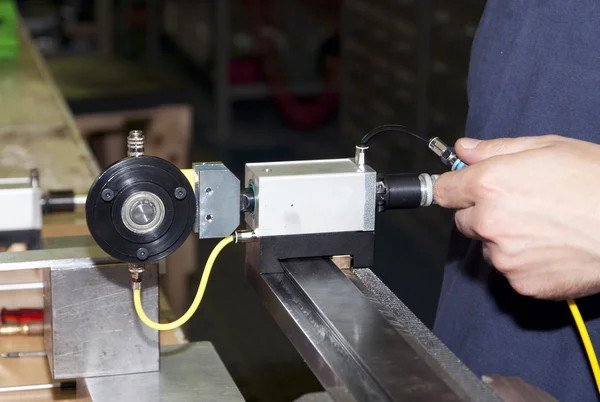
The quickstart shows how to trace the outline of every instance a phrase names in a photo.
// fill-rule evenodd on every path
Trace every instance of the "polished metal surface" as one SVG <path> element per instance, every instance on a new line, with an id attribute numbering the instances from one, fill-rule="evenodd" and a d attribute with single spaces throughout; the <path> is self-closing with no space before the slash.
<path id="1" fill-rule="evenodd" d="M 124 203 L 121 210 L 121 218 L 126 228 L 135 233 L 142 234 L 151 232 L 163 222 L 165 215 L 165 208 L 163 203 L 158 196 L 150 192 L 144 191 L 140 191 L 129 196 Z"/>
<path id="2" fill-rule="evenodd" d="M 44 269 L 44 305 L 45 327 L 44 340 L 51 371 L 54 379 L 76 378 L 86 376 L 96 376 L 126 374 L 159 370 L 159 342 L 158 331 L 150 329 L 139 320 L 134 310 L 131 287 L 131 277 L 126 264 L 88 265 L 88 258 L 82 258 L 84 264 L 78 264 L 76 259 L 62 265 L 49 264 L 49 269 Z M 146 265 L 142 298 L 145 311 L 152 320 L 158 320 L 158 268 L 156 264 Z"/>
<path id="3" fill-rule="evenodd" d="M 319 258 L 286 261 L 281 263 L 284 273 L 278 273 L 261 275 L 252 266 L 247 270 L 249 278 L 264 303 L 330 395 L 335 400 L 378 401 L 498 401 L 497 397 L 485 386 L 477 393 L 452 378 L 428 351 L 395 324 L 390 322 L 368 290 L 361 289 L 328 259 Z"/>
<path id="4" fill-rule="evenodd" d="M 214 238 L 222 238 L 230 235 L 236 230 L 240 223 L 240 180 L 220 162 L 211 163 L 197 163 L 193 165 L 196 177 L 195 190 L 197 202 L 197 213 L 195 230 L 201 239 Z"/>
<path id="5" fill-rule="evenodd" d="M 374 230 L 375 219 L 376 181 L 376 172 L 367 165 L 360 169 L 352 159 L 322 160 L 266 163 L 247 164 L 246 168 L 245 187 L 253 184 L 256 194 L 256 211 L 254 215 L 246 212 L 246 221 L 250 229 L 255 231 L 259 237 L 272 236 L 343 232 L 370 231 Z"/>
<path id="6" fill-rule="evenodd" d="M 81 402 L 131 402 L 135 401 L 152 402 L 179 402 L 200 401 L 223 402 L 240 402 L 244 400 L 211 343 L 207 342 L 191 343 L 192 344 L 161 346 L 161 368 L 160 372 L 110 377 L 87 378 L 78 380 L 77 400 Z"/>

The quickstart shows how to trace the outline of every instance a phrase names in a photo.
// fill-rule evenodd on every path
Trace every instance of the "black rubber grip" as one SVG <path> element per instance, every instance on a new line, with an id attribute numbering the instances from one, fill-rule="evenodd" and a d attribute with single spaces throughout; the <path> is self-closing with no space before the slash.
<path id="1" fill-rule="evenodd" d="M 386 190 L 383 196 L 385 206 L 384 210 L 399 209 L 411 209 L 420 207 L 422 195 L 421 194 L 421 183 L 417 174 L 390 174 L 383 176 L 383 180 Z"/>

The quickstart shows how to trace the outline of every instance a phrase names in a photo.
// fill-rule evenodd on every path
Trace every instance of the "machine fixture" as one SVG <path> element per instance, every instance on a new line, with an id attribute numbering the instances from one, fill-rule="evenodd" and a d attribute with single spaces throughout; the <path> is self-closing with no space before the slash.
<path id="1" fill-rule="evenodd" d="M 467 166 L 438 138 L 429 139 L 399 126 L 390 125 L 378 128 L 367 134 L 357 146 L 354 157 L 343 159 L 275 162 L 247 164 L 243 183 L 220 162 L 195 163 L 192 169 L 182 171 L 164 160 L 143 155 L 143 133 L 131 132 L 128 139 L 128 157 L 105 170 L 91 186 L 86 206 L 88 226 L 98 245 L 110 256 L 128 263 L 133 280 L 134 306 L 140 320 L 153 330 L 171 330 L 185 323 L 200 305 L 214 263 L 220 251 L 230 243 L 244 243 L 246 248 L 246 276 L 260 298 L 326 390 L 322 400 L 332 401 L 501 401 L 488 385 L 478 379 L 439 341 L 373 273 L 376 213 L 384 211 L 434 206 L 433 187 L 438 176 L 426 174 L 380 174 L 367 164 L 369 144 L 376 135 L 389 131 L 401 132 L 423 140 L 453 171 Z M 171 323 L 158 323 L 146 314 L 142 305 L 143 265 L 166 257 L 180 246 L 193 228 L 200 239 L 222 238 L 208 259 L 193 304 L 183 316 Z M 343 269 L 335 265 L 341 255 L 346 263 Z M 239 229 L 242 213 L 246 229 Z"/>

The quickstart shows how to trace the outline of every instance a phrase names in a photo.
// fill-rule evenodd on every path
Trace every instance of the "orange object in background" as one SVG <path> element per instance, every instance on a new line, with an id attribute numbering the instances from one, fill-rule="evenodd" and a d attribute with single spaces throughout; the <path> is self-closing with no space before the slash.
<path id="1" fill-rule="evenodd" d="M 10 310 L 10 309 L 3 308 L 0 313 L 0 319 L 3 324 L 10 323 L 25 323 L 37 321 L 42 321 L 44 317 L 43 309 L 29 309 L 27 308 Z"/>

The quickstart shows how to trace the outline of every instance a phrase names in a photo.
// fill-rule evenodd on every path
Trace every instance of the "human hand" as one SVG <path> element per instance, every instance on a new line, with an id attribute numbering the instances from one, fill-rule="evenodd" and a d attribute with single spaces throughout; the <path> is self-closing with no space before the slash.
<path id="1" fill-rule="evenodd" d="M 484 256 L 503 274 L 518 293 L 536 298 L 557 300 L 585 296 L 600 292 L 600 186 L 595 184 L 600 174 L 600 145 L 553 135 L 537 137 L 527 137 L 481 141 L 465 138 L 458 141 L 455 148 L 457 155 L 470 166 L 459 171 L 441 174 L 434 186 L 434 198 L 441 207 L 457 209 L 455 219 L 457 228 L 468 237 L 482 241 Z"/>

